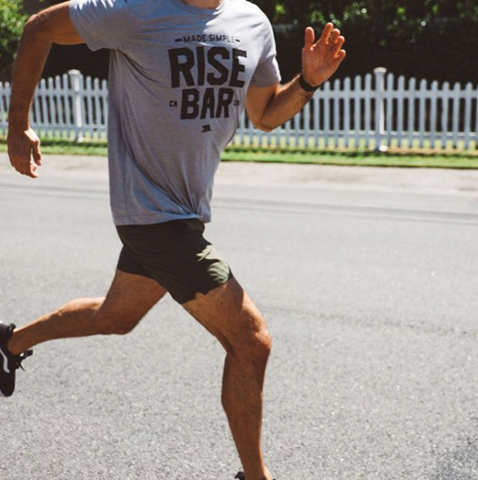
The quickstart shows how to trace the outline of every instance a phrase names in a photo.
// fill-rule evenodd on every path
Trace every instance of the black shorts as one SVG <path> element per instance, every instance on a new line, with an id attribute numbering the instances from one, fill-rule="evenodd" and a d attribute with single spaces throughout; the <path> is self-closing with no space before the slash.
<path id="1" fill-rule="evenodd" d="M 154 279 L 171 294 L 178 303 L 183 304 L 194 299 L 198 293 L 206 294 L 210 291 L 226 283 L 233 277 L 230 267 L 220 256 L 214 248 L 203 236 L 204 223 L 197 219 L 189 219 L 149 225 L 139 225 L 117 226 L 117 230 L 123 245 L 117 268 L 122 272 L 139 275 Z"/>

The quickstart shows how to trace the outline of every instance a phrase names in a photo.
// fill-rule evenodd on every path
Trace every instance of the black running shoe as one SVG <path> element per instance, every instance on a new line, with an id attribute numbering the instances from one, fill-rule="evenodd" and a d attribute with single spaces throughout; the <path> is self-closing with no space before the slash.
<path id="1" fill-rule="evenodd" d="M 245 480 L 245 476 L 243 472 L 238 472 L 238 473 L 235 478 L 235 479 L 244 480 Z"/>
<path id="2" fill-rule="evenodd" d="M 0 397 L 9 397 L 13 394 L 15 387 L 15 373 L 18 368 L 21 367 L 21 363 L 24 359 L 33 354 L 33 350 L 29 350 L 19 355 L 13 355 L 8 351 L 7 346 L 9 340 L 16 326 L 12 324 L 8 326 L 0 323 Z"/>

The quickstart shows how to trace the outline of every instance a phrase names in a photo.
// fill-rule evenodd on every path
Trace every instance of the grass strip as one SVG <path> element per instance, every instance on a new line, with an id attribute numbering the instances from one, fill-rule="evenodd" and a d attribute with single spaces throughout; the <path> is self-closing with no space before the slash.
<path id="1" fill-rule="evenodd" d="M 278 163 L 301 164 L 333 165 L 344 166 L 362 166 L 406 168 L 437 168 L 460 169 L 478 169 L 478 158 L 455 156 L 386 154 L 376 154 L 372 152 L 357 152 L 353 154 L 341 153 L 320 152 L 308 153 L 299 153 L 289 152 L 285 153 L 263 152 L 245 152 L 234 150 L 226 150 L 222 156 L 223 161 L 253 162 L 260 163 Z"/>
<path id="2" fill-rule="evenodd" d="M 478 169 L 478 152 L 460 152 L 454 151 L 438 152 L 430 150 L 417 152 L 398 150 L 391 150 L 385 153 L 363 150 L 354 151 L 346 150 L 277 149 L 272 149 L 256 147 L 241 147 L 231 146 L 222 155 L 222 161 L 269 163 L 308 164 L 327 165 L 390 167 L 425 168 L 474 169 Z M 103 141 L 76 143 L 68 140 L 44 139 L 42 143 L 42 152 L 47 155 L 74 155 L 107 156 L 107 144 Z M 5 138 L 0 138 L 0 152 L 7 152 Z"/>

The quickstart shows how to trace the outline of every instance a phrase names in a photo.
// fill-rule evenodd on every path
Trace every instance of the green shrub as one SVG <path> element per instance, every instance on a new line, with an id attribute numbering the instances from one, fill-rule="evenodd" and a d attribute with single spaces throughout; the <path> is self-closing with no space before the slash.
<path id="1" fill-rule="evenodd" d="M 19 0 L 0 0 L 0 75 L 3 79 L 11 74 L 11 70 L 14 58 L 27 16 L 22 12 L 22 2 Z"/>

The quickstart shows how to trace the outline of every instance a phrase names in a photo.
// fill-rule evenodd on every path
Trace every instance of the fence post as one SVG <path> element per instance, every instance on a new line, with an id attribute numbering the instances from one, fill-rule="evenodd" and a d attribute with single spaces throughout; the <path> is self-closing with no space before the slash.
<path id="1" fill-rule="evenodd" d="M 384 152 L 388 150 L 388 146 L 382 144 L 382 140 L 385 135 L 385 98 L 384 100 L 385 92 L 385 75 L 388 70 L 382 67 L 374 68 L 375 82 L 375 150 L 377 151 Z"/>
<path id="2" fill-rule="evenodd" d="M 73 121 L 75 137 L 75 142 L 80 143 L 84 142 L 83 129 L 83 120 L 84 116 L 83 109 L 83 89 L 81 73 L 79 70 L 69 70 L 68 73 L 72 90 Z"/>

